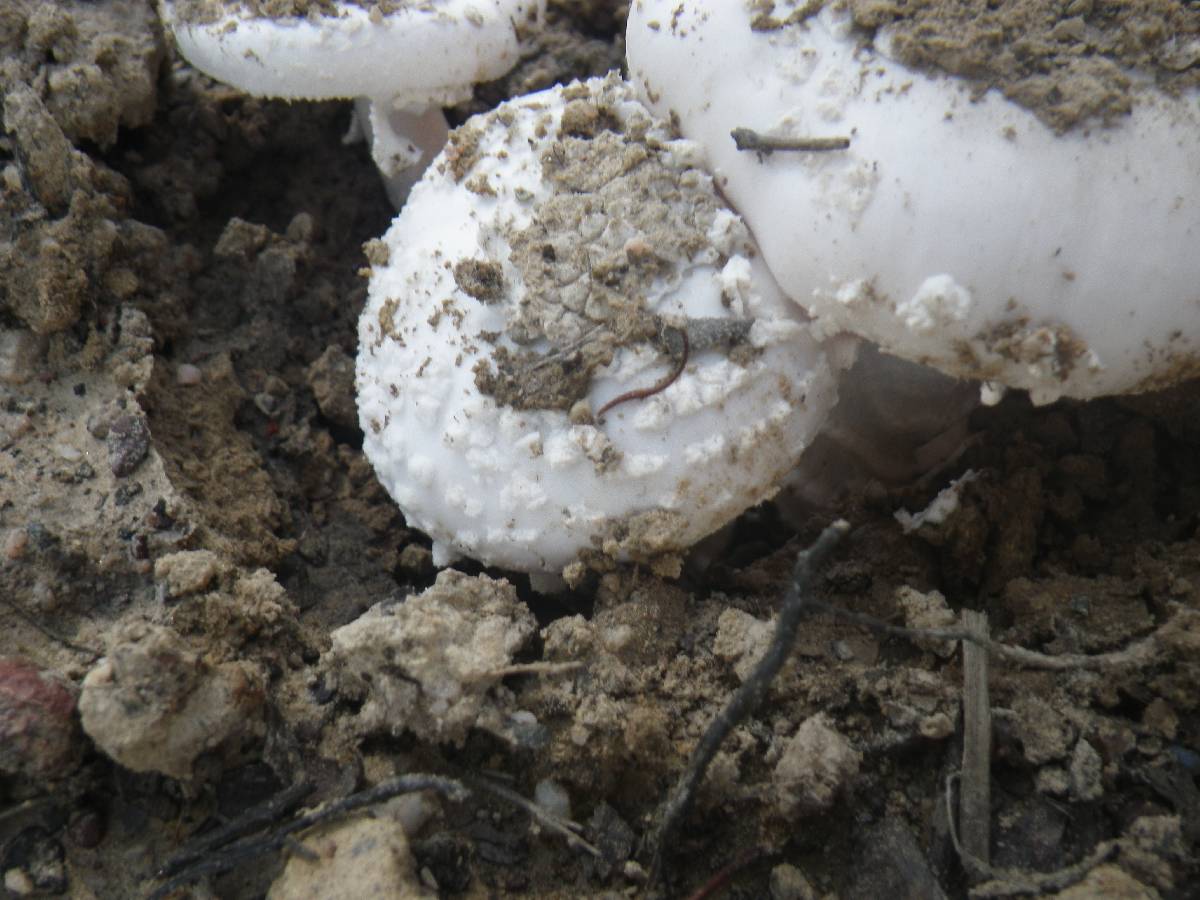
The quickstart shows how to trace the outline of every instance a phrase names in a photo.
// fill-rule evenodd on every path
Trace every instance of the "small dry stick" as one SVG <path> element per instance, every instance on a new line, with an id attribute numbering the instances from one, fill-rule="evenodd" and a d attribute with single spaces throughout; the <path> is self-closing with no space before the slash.
<path id="1" fill-rule="evenodd" d="M 730 732 L 759 706 L 775 676 L 791 654 L 800 622 L 805 613 L 816 574 L 849 529 L 847 521 L 839 520 L 823 530 L 811 547 L 799 555 L 778 618 L 772 641 L 754 669 L 709 726 L 697 745 L 686 769 L 667 800 L 654 841 L 650 877 L 651 884 L 662 876 L 663 857 L 694 801 L 696 790 L 721 745 Z"/>
<path id="2" fill-rule="evenodd" d="M 315 811 L 307 813 L 266 834 L 244 838 L 223 848 L 218 848 L 185 868 L 174 878 L 155 889 L 149 896 L 151 900 L 159 900 L 181 887 L 206 876 L 218 875 L 231 870 L 244 862 L 277 850 L 289 844 L 293 834 L 345 815 L 356 810 L 381 803 L 401 794 L 424 790 L 434 790 L 444 795 L 453 802 L 461 802 L 469 796 L 469 791 L 458 781 L 442 776 L 419 774 L 411 774 L 397 777 L 368 789 L 332 802 Z"/>
<path id="3" fill-rule="evenodd" d="M 53 802 L 53 798 L 48 796 L 36 797 L 25 800 L 5 809 L 0 809 L 0 823 L 4 822 L 6 819 L 13 818 L 36 809 L 39 807 L 48 805 Z"/>
<path id="4" fill-rule="evenodd" d="M 738 151 L 753 151 L 762 156 L 768 155 L 776 151 L 795 152 L 824 152 L 846 150 L 850 145 L 850 138 L 842 136 L 830 137 L 796 137 L 765 135 L 746 127 L 734 128 L 730 133 Z"/>
<path id="5" fill-rule="evenodd" d="M 594 326 L 566 346 L 550 352 L 526 369 L 526 374 L 531 373 L 551 364 L 565 359 L 580 349 L 601 330 L 601 326 Z"/>
<path id="6" fill-rule="evenodd" d="M 890 625 L 874 617 L 814 600 L 810 605 L 812 611 L 828 613 L 880 633 L 895 635 L 909 639 L 922 638 L 947 641 L 972 643 L 996 657 L 1026 668 L 1054 671 L 1085 670 L 1102 671 L 1121 668 L 1151 665 L 1158 659 L 1160 647 L 1157 632 L 1136 641 L 1121 650 L 1091 655 L 1085 654 L 1067 654 L 1051 655 L 1003 643 L 961 628 L 933 629 Z M 1160 631 L 1168 626 L 1169 622 L 1160 627 Z"/>
<path id="7" fill-rule="evenodd" d="M 631 400 L 647 398 L 663 391 L 678 379 L 687 363 L 689 354 L 689 341 L 686 329 L 678 329 L 682 342 L 682 349 L 676 365 L 673 370 L 649 388 L 632 390 L 619 395 L 605 403 L 595 414 L 595 419 L 601 420 L 605 413 L 620 404 Z"/>
<path id="8" fill-rule="evenodd" d="M 962 840 L 967 855 L 990 865 L 990 773 L 991 721 L 988 682 L 988 653 L 975 642 L 965 640 L 962 645 L 964 681 L 963 693 L 964 721 L 962 781 L 960 792 L 960 813 Z M 987 614 L 965 609 L 962 613 L 963 628 L 986 639 L 988 630 Z"/>
<path id="9" fill-rule="evenodd" d="M 464 680 L 469 682 L 498 680 L 506 677 L 520 675 L 534 675 L 544 677 L 552 677 L 572 673 L 584 669 L 584 663 L 579 661 L 559 662 L 535 662 L 511 665 L 489 671 L 467 676 Z"/>
<path id="10" fill-rule="evenodd" d="M 216 849 L 226 845 L 239 838 L 259 830 L 268 824 L 288 814 L 316 788 L 311 782 L 303 781 L 287 787 L 225 825 L 198 837 L 165 863 L 156 875 L 160 878 L 170 877 Z"/>
<path id="11" fill-rule="evenodd" d="M 563 837 L 569 846 L 580 849 L 597 858 L 602 856 L 601 851 L 578 834 L 584 828 L 580 824 L 554 815 L 515 791 L 484 778 L 467 778 L 467 782 L 471 787 L 491 793 L 527 812 L 543 826 Z"/>

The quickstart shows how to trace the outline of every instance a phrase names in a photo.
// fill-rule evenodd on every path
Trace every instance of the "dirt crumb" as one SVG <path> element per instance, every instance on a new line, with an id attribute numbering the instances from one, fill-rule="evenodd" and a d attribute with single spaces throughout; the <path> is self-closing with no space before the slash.
<path id="1" fill-rule="evenodd" d="M 22 82 L 31 85 L 60 128 L 72 141 L 87 140 L 107 149 L 115 143 L 120 128 L 134 128 L 148 124 L 155 110 L 159 69 L 166 57 L 165 42 L 151 6 L 134 0 L 105 0 L 96 4 L 75 0 L 36 3 L 31 0 L 9 0 L 0 29 L 0 39 L 6 43 L 0 56 L 0 87 Z"/>
<path id="2" fill-rule="evenodd" d="M 499 263 L 477 259 L 463 259 L 456 263 L 453 270 L 455 282 L 460 289 L 470 296 L 486 303 L 498 302 L 502 298 L 505 288 L 502 268 Z"/>
<path id="3" fill-rule="evenodd" d="M 202 752 L 214 750 L 236 737 L 249 737 L 260 728 L 256 714 L 264 701 L 262 675 L 249 663 L 233 662 L 211 668 L 172 630 L 147 623 L 131 623 L 115 632 L 107 655 L 85 678 L 79 704 L 84 730 L 106 753 L 135 772 L 158 772 L 182 779 L 191 778 L 193 763 Z"/>
<path id="4" fill-rule="evenodd" d="M 318 407 L 323 415 L 336 425 L 351 428 L 358 424 L 357 408 L 354 399 L 354 360 L 338 346 L 329 346 L 307 371 L 307 383 L 312 391 Z"/>
<path id="5" fill-rule="evenodd" d="M 515 740 L 521 724 L 512 719 L 511 701 L 504 692 L 490 692 L 518 651 L 535 630 L 532 615 L 518 602 L 512 585 L 483 576 L 472 578 L 453 571 L 443 571 L 430 589 L 397 605 L 377 606 L 356 621 L 332 633 L 331 681 L 341 693 L 364 702 L 356 721 L 362 734 L 411 732 L 431 740 L 462 743 L 471 729 L 478 727 Z"/>
<path id="6" fill-rule="evenodd" d="M 827 717 L 818 715 L 803 722 L 793 737 L 788 740 L 774 771 L 774 782 L 779 790 L 779 814 L 789 819 L 800 814 L 811 814 L 829 808 L 840 790 L 844 790 L 858 773 L 862 757 L 833 726 Z"/>

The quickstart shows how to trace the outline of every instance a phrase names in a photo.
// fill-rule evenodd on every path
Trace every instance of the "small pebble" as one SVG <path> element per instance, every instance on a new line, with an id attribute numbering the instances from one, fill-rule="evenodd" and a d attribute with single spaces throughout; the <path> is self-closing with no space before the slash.
<path id="1" fill-rule="evenodd" d="M 131 474 L 140 464 L 147 454 L 150 446 L 150 431 L 145 418 L 140 415 L 127 414 L 118 417 L 110 425 L 106 439 L 109 464 L 114 475 L 121 477 Z"/>
<path id="2" fill-rule="evenodd" d="M 769 887 L 771 900 L 815 900 L 819 896 L 801 870 L 790 864 L 784 863 L 774 867 L 771 871 L 769 878 Z"/>
<path id="3" fill-rule="evenodd" d="M 0 410 L 0 448 L 6 447 L 32 429 L 32 420 L 28 413 L 12 413 Z"/>
<path id="4" fill-rule="evenodd" d="M 428 792 L 415 792 L 398 796 L 388 803 L 386 807 L 390 816 L 401 825 L 406 835 L 411 838 L 417 836 L 424 827 L 438 812 L 440 807 L 437 799 Z"/>
<path id="5" fill-rule="evenodd" d="M 581 425 L 591 424 L 594 420 L 590 403 L 585 399 L 576 402 L 570 409 L 568 414 L 569 420 L 572 424 Z"/>
<path id="6" fill-rule="evenodd" d="M 30 591 L 31 607 L 43 613 L 52 613 L 59 608 L 59 594 L 55 591 L 52 579 L 41 573 L 36 579 Z"/>
<path id="7" fill-rule="evenodd" d="M 20 169 L 13 163 L 6 165 L 0 174 L 5 190 L 12 192 L 16 192 L 21 190 L 23 186 L 23 181 L 20 173 Z"/>
<path id="8" fill-rule="evenodd" d="M 355 360 L 336 345 L 330 345 L 309 368 L 306 375 L 307 382 L 323 415 L 335 424 L 345 427 L 357 427 L 358 419 L 354 388 Z"/>
<path id="9" fill-rule="evenodd" d="M 644 883 L 648 878 L 648 874 L 644 868 L 634 860 L 629 860 L 624 863 L 622 871 L 625 878 L 639 884 Z"/>
<path id="10" fill-rule="evenodd" d="M 269 393 L 265 392 L 260 392 L 254 395 L 253 400 L 255 407 L 264 415 L 270 417 L 278 410 L 279 402 L 277 398 Z"/>
<path id="11" fill-rule="evenodd" d="M 4 888 L 9 892 L 17 896 L 26 896 L 34 892 L 34 884 L 28 874 L 19 868 L 13 868 L 5 871 L 3 879 Z"/>
<path id="12" fill-rule="evenodd" d="M 571 807 L 569 794 L 561 784 L 548 779 L 542 779 L 535 785 L 534 798 L 537 805 L 549 813 L 561 819 L 569 819 L 571 814 Z"/>
<path id="13" fill-rule="evenodd" d="M 141 485 L 137 482 L 130 482 L 118 486 L 114 493 L 114 504 L 119 507 L 127 505 L 136 497 L 142 493 L 143 489 Z"/>
<path id="14" fill-rule="evenodd" d="M 312 214 L 305 212 L 296 214 L 289 223 L 285 232 L 287 239 L 299 243 L 311 243 L 317 234 L 317 223 Z"/>
<path id="15" fill-rule="evenodd" d="M 399 557 L 399 564 L 401 568 L 409 572 L 421 574 L 433 571 L 432 553 L 429 548 L 416 544 L 408 544 L 402 550 Z"/>
<path id="16" fill-rule="evenodd" d="M 5 557 L 9 560 L 15 561 L 23 557 L 28 545 L 28 535 L 24 529 L 14 528 L 7 533 L 4 544 L 4 549 Z"/>
<path id="17" fill-rule="evenodd" d="M 30 380 L 40 359 L 45 340 L 24 329 L 0 329 L 0 384 L 18 385 Z"/>
<path id="18" fill-rule="evenodd" d="M 73 817 L 68 826 L 67 835 L 72 843 L 80 848 L 91 849 L 99 845 L 105 836 L 105 824 L 101 815 L 95 809 L 86 809 L 79 812 Z"/>
<path id="19" fill-rule="evenodd" d="M 106 415 L 94 413 L 88 416 L 85 427 L 89 433 L 95 438 L 101 440 L 106 438 L 109 430 L 110 420 Z"/>
<path id="20" fill-rule="evenodd" d="M 830 649 L 834 657 L 840 661 L 845 662 L 855 659 L 854 649 L 847 641 L 839 639 L 831 642 Z"/>
<path id="21" fill-rule="evenodd" d="M 437 891 L 439 887 L 437 880 L 432 871 L 429 867 L 422 867 L 419 874 L 423 885 L 433 891 Z"/>
<path id="22" fill-rule="evenodd" d="M 200 384 L 203 379 L 203 372 L 199 367 L 194 365 L 185 363 L 178 366 L 176 373 L 177 383 L 181 385 L 193 385 Z"/>

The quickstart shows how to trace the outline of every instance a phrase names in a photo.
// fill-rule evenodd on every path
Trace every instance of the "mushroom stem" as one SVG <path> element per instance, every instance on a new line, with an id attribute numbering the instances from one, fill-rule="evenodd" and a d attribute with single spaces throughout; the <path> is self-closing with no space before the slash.
<path id="1" fill-rule="evenodd" d="M 361 97 L 355 99 L 355 126 L 350 135 L 361 134 L 366 140 L 373 159 L 381 174 L 390 200 L 396 209 L 401 208 L 412 187 L 419 179 L 430 162 L 445 145 L 450 129 L 440 106 L 431 106 L 423 109 L 395 108 L 393 101 Z"/>

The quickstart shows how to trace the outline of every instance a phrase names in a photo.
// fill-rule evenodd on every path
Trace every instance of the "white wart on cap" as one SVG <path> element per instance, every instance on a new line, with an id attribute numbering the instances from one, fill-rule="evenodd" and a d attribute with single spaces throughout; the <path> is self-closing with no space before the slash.
<path id="1" fill-rule="evenodd" d="M 161 0 L 162 17 L 172 30 L 181 53 L 191 64 L 210 76 L 256 96 L 308 100 L 360 98 L 359 115 L 363 131 L 372 144 L 372 153 L 397 206 L 430 159 L 443 147 L 448 128 L 439 107 L 469 99 L 474 84 L 500 77 L 517 63 L 521 48 L 520 29 L 532 26 L 540 5 L 538 0 L 384 0 L 374 3 L 343 0 L 297 0 L 278 4 L 233 0 Z"/>
<path id="2" fill-rule="evenodd" d="M 677 554 L 772 493 L 816 433 L 835 399 L 834 376 L 794 305 L 784 298 L 760 260 L 744 224 L 720 200 L 692 142 L 678 140 L 635 99 L 632 88 L 612 75 L 514 100 L 456 130 L 383 239 L 373 246 L 368 304 L 361 318 L 357 386 L 365 453 L 410 523 L 431 535 L 439 564 L 460 554 L 517 570 L 553 574 L 592 550 L 612 558 L 653 560 Z"/>
<path id="3" fill-rule="evenodd" d="M 1174 90 L 1162 90 L 1158 73 L 1126 69 L 1099 51 L 1082 56 L 1076 84 L 1084 96 L 1081 121 L 1069 121 L 1053 78 L 1039 73 L 1004 93 L 984 83 L 907 67 L 894 57 L 919 58 L 892 27 L 871 31 L 854 26 L 849 10 L 893 8 L 893 4 L 837 3 L 774 2 L 638 0 L 631 7 L 627 40 L 631 75 L 657 114 L 674 117 L 685 136 L 703 143 L 721 189 L 752 228 L 771 270 L 787 293 L 811 312 L 825 333 L 846 329 L 877 342 L 884 350 L 956 375 L 1029 390 L 1035 401 L 1152 390 L 1200 374 L 1200 92 L 1184 78 Z M 1166 33 L 1157 64 L 1166 72 L 1200 59 L 1200 38 Z M 1093 22 L 1064 16 L 1054 40 L 1093 33 Z M 848 138 L 845 150 L 796 151 L 797 140 Z M 966 45 L 951 63 L 968 70 Z M 738 128 L 750 146 L 740 151 L 731 133 Z M 1200 28 L 1200 11 L 1178 11 Z M 982 53 L 1015 55 L 1006 44 Z"/>

